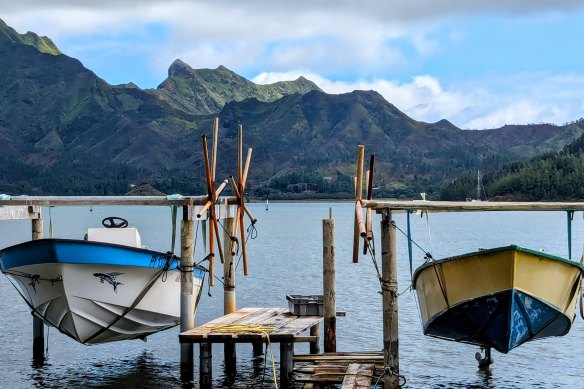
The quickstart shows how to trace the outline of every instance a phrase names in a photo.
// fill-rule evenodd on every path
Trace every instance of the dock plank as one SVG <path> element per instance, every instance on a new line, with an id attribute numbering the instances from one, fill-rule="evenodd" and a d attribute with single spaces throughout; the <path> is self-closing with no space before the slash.
<path id="1" fill-rule="evenodd" d="M 342 383 L 341 389 L 370 389 L 373 376 L 374 364 L 363 364 L 353 363 L 348 366 L 346 371 L 344 379 Z"/>
<path id="2" fill-rule="evenodd" d="M 207 334 L 211 333 L 215 329 L 224 326 L 233 322 L 237 320 L 242 319 L 257 312 L 261 308 L 244 308 L 228 315 L 222 316 L 204 324 L 196 327 L 192 329 L 179 334 L 179 339 L 183 339 L 184 337 L 205 338 Z"/>
<path id="3" fill-rule="evenodd" d="M 370 376 L 378 376 L 382 374 L 384 369 L 384 362 L 382 352 L 346 352 L 314 354 L 295 355 L 293 359 L 295 364 L 294 372 L 296 381 L 304 383 L 321 383 L 325 385 L 330 384 L 342 384 L 346 377 L 348 368 L 351 364 L 360 365 L 371 365 L 371 371 Z M 371 381 L 370 377 L 369 385 Z"/>
<path id="4" fill-rule="evenodd" d="M 301 317 L 293 315 L 285 308 L 243 308 L 233 313 L 223 316 L 188 331 L 181 333 L 179 339 L 181 343 L 220 343 L 228 341 L 241 342 L 247 342 L 264 341 L 268 335 L 271 342 L 292 342 L 297 335 L 323 320 L 321 316 L 311 316 Z"/>
<path id="5" fill-rule="evenodd" d="M 352 353 L 335 353 L 313 354 L 299 354 L 294 356 L 294 362 L 330 363 L 332 361 L 339 363 L 343 361 L 371 361 L 376 363 L 378 362 L 383 363 L 384 358 L 382 352 L 356 352 Z"/>

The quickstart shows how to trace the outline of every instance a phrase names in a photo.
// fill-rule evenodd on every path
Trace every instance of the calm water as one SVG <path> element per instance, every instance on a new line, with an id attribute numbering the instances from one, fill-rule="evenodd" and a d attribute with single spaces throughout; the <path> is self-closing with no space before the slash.
<path id="1" fill-rule="evenodd" d="M 362 257 L 357 265 L 351 259 L 353 204 L 302 203 L 298 204 L 272 203 L 266 213 L 263 204 L 251 204 L 250 208 L 259 221 L 257 238 L 248 244 L 249 276 L 244 278 L 239 265 L 237 283 L 237 307 L 287 307 L 286 294 L 320 294 L 322 290 L 322 222 L 331 207 L 336 226 L 337 280 L 337 309 L 347 311 L 347 317 L 337 319 L 338 351 L 378 350 L 382 348 L 381 298 L 374 268 L 370 258 Z M 181 387 L 178 367 L 180 359 L 177 328 L 149 337 L 148 342 L 134 341 L 94 346 L 82 346 L 51 328 L 48 338 L 49 358 L 43 368 L 32 368 L 32 329 L 30 313 L 6 278 L 0 276 L 0 388 L 64 388 L 77 387 L 136 388 Z M 399 300 L 400 369 L 407 379 L 406 388 L 584 388 L 584 359 L 580 350 L 584 345 L 584 322 L 578 316 L 568 336 L 527 343 L 505 355 L 492 351 L 495 362 L 487 372 L 478 370 L 474 355 L 478 348 L 423 336 L 414 294 L 406 290 L 410 281 L 406 239 L 398 234 L 399 290 L 404 291 Z M 492 213 L 446 213 L 430 215 L 429 225 L 424 218 L 412 217 L 413 240 L 437 258 L 485 248 L 516 244 L 568 257 L 566 215 L 562 212 L 518 213 Z M 54 237 L 81 238 L 86 228 L 98 226 L 102 218 L 113 215 L 123 217 L 140 229 L 143 243 L 153 249 L 167 251 L 171 245 L 171 223 L 170 208 L 62 207 L 43 210 L 45 237 L 49 237 L 49 218 L 52 222 Z M 225 388 L 272 387 L 269 370 L 264 373 L 262 366 L 252 366 L 250 349 L 242 344 L 238 349 L 238 373 L 234 378 L 222 375 L 221 345 L 214 348 L 214 367 L 215 386 Z M 206 287 L 195 320 L 200 324 L 221 315 L 223 310 L 222 289 L 218 281 L 208 296 Z M 0 222 L 0 246 L 4 247 L 30 239 L 30 221 Z M 584 225 L 580 212 L 573 222 L 573 258 L 581 257 Z M 422 263 L 423 252 L 414 247 L 414 268 Z M 406 230 L 405 215 L 395 215 L 399 229 Z M 195 253 L 198 260 L 204 257 L 200 244 Z M 307 352 L 303 345 L 296 345 L 296 352 Z M 379 219 L 373 224 L 378 238 Z M 377 238 L 377 249 L 380 254 L 380 242 Z"/>

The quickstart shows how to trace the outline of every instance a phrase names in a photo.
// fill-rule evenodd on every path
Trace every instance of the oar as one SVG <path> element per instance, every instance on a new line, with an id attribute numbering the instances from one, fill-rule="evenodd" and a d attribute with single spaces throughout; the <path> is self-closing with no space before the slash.
<path id="1" fill-rule="evenodd" d="M 213 126 L 213 142 L 212 146 L 213 148 L 212 160 L 211 177 L 213 183 L 213 185 L 216 179 L 216 170 L 217 154 L 218 136 L 219 118 L 215 116 Z"/>
<path id="2" fill-rule="evenodd" d="M 214 229 L 213 224 L 212 217 L 214 206 L 209 209 L 209 215 L 210 227 L 208 232 L 209 234 L 209 285 L 214 287 Z M 209 164 L 209 160 L 207 142 L 205 134 L 202 134 L 202 140 L 203 154 L 207 188 L 208 196 L 208 200 L 206 205 L 209 204 L 209 206 L 213 204 L 212 192 L 211 179 L 211 172 Z"/>
<path id="3" fill-rule="evenodd" d="M 249 170 L 251 160 L 252 150 L 253 152 L 252 148 L 248 148 L 245 165 L 243 173 L 242 181 L 241 185 L 244 189 L 246 187 Z"/>
<path id="4" fill-rule="evenodd" d="M 217 195 L 215 190 L 216 174 L 217 153 L 218 141 L 218 136 L 219 118 L 215 116 L 214 120 L 213 131 L 213 141 L 212 146 L 213 150 L 211 170 L 211 186 L 213 198 L 212 197 L 213 209 L 211 214 L 212 216 L 212 221 L 215 232 L 219 254 L 220 254 L 220 260 L 223 265 L 224 262 L 223 249 L 221 241 L 221 236 L 219 227 L 218 216 L 214 205 L 216 204 L 217 200 Z"/>
<path id="5" fill-rule="evenodd" d="M 373 239 L 372 221 L 372 210 L 368 207 L 366 210 L 366 230 L 367 228 L 366 236 L 366 240 L 368 240 L 364 241 L 363 254 L 366 255 L 367 251 L 368 241 L 370 241 Z M 367 172 L 367 200 L 371 200 L 372 198 L 373 179 L 373 175 L 375 155 L 373 153 L 370 157 L 370 162 L 369 169 Z"/>
<path id="6" fill-rule="evenodd" d="M 255 224 L 257 221 L 257 220 L 251 213 L 248 207 L 244 204 L 243 205 L 244 211 L 248 216 L 250 220 L 251 224 Z"/>
<path id="7" fill-rule="evenodd" d="M 242 251 L 243 265 L 243 269 L 244 275 L 248 276 L 248 266 L 246 246 L 245 235 L 244 217 L 244 213 L 246 209 L 244 195 L 245 197 L 245 189 L 247 181 L 251 159 L 252 152 L 252 148 L 249 148 L 248 151 L 245 164 L 240 182 L 239 199 L 241 210 L 239 213 L 240 221 L 239 225 L 240 227 L 241 245 Z M 243 147 L 243 129 L 241 126 L 241 133 L 239 146 L 241 151 L 239 156 L 242 157 Z"/>
<path id="8" fill-rule="evenodd" d="M 215 198 L 218 198 L 222 193 L 226 187 L 228 183 L 229 182 L 226 178 L 216 190 L 215 193 Z M 204 213 L 208 210 L 212 203 L 209 199 L 199 211 L 197 214 L 197 218 L 201 218 Z"/>
<path id="9" fill-rule="evenodd" d="M 202 134 L 203 151 L 205 170 L 207 180 L 208 200 L 206 204 L 210 202 L 208 207 L 209 211 L 209 218 L 211 225 L 209 229 L 209 252 L 210 264 L 209 268 L 210 280 L 210 285 L 214 287 L 214 252 L 215 234 L 217 237 L 217 245 L 220 256 L 221 263 L 225 262 L 224 261 L 221 244 L 217 218 L 215 209 L 216 197 L 215 198 L 214 181 L 212 176 L 208 153 L 208 149 L 206 135 Z"/>
<path id="10" fill-rule="evenodd" d="M 364 145 L 358 145 L 357 175 L 356 173 L 355 190 L 356 200 L 360 210 L 360 202 L 362 194 L 363 163 L 364 157 Z M 358 216 L 356 211 L 354 219 L 354 229 L 353 252 L 353 263 L 358 263 L 359 257 L 359 247 L 360 233 Z"/>

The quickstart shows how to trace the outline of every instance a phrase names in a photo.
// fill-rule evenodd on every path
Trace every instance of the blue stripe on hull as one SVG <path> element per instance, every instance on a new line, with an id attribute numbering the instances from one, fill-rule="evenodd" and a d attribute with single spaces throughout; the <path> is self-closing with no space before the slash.
<path id="1" fill-rule="evenodd" d="M 500 352 L 505 353 L 527 341 L 552 336 L 561 336 L 567 334 L 571 326 L 571 320 L 555 308 L 535 298 L 517 290 L 509 290 L 469 301 L 450 308 L 430 320 L 424 330 L 426 335 L 473 344 L 492 347 Z"/>
<path id="2" fill-rule="evenodd" d="M 0 264 L 3 272 L 21 266 L 47 263 L 115 265 L 145 267 L 162 267 L 168 255 L 160 252 L 127 246 L 92 241 L 61 239 L 42 239 L 27 242 L 6 248 L 0 251 Z M 195 278 L 203 278 L 204 269 L 198 266 L 193 270 Z M 179 265 L 179 259 L 173 261 L 169 269 L 177 269 Z"/>

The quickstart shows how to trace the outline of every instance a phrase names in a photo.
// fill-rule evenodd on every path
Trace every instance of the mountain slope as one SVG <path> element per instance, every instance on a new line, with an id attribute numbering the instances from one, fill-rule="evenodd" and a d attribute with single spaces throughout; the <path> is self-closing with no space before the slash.
<path id="1" fill-rule="evenodd" d="M 531 156 L 559 150 L 584 131 L 579 123 L 571 126 L 532 125 L 528 126 L 507 126 L 499 129 L 479 131 L 463 131 L 445 120 L 434 123 L 423 123 L 407 116 L 374 91 L 359 91 L 337 95 L 327 95 L 306 79 L 263 86 L 257 85 L 224 68 L 195 70 L 177 60 L 169 69 L 170 76 L 159 90 L 142 90 L 133 84 L 111 86 L 76 60 L 61 53 L 48 39 L 34 38 L 34 34 L 20 35 L 8 27 L 0 27 L 0 108 L 0 140 L 3 144 L 0 159 L 0 193 L 57 194 L 118 194 L 126 192 L 130 184 L 147 182 L 166 192 L 201 193 L 204 174 L 200 136 L 211 131 L 213 116 L 196 114 L 200 112 L 218 112 L 220 119 L 218 177 L 226 177 L 236 171 L 237 124 L 243 122 L 245 147 L 254 148 L 248 189 L 257 195 L 299 192 L 351 196 L 357 144 L 365 144 L 367 152 L 377 154 L 375 183 L 379 183 L 380 195 L 408 197 L 419 191 L 434 192 L 443 182 L 472 169 L 499 168 L 503 163 L 524 160 Z"/>
<path id="2" fill-rule="evenodd" d="M 581 136 L 565 146 L 560 152 L 542 155 L 527 161 L 517 162 L 506 166 L 485 176 L 484 183 L 487 194 L 490 198 L 498 200 L 533 201 L 584 201 L 584 189 L 580 183 L 584 181 L 584 136 Z M 458 197 L 465 191 L 464 179 L 460 178 L 443 189 L 443 198 Z M 584 125 L 584 119 L 569 125 L 578 128 Z"/>
<path id="3" fill-rule="evenodd" d="M 359 91 L 338 95 L 329 95 L 322 92 L 314 91 L 301 95 L 288 96 L 272 103 L 262 103 L 252 99 L 237 103 L 228 103 L 220 115 L 221 123 L 231 130 L 232 137 L 238 122 L 245 123 L 247 142 L 254 147 L 254 155 L 263 162 L 253 170 L 251 177 L 260 181 L 266 177 L 275 176 L 281 181 L 283 175 L 293 176 L 303 171 L 317 172 L 320 177 L 330 177 L 341 174 L 351 178 L 355 173 L 356 145 L 365 143 L 367 153 L 376 154 L 376 182 L 389 188 L 388 195 L 397 195 L 392 190 L 409 187 L 403 194 L 412 194 L 419 190 L 430 192 L 436 189 L 437 183 L 453 179 L 469 169 L 500 167 L 504 162 L 520 160 L 548 151 L 561 149 L 568 141 L 584 132 L 581 127 L 560 127 L 547 125 L 521 126 L 479 131 L 466 131 L 457 128 L 445 120 L 434 123 L 419 122 L 407 116 L 374 91 Z M 271 186 L 269 180 L 262 185 Z M 291 178 L 289 184 L 295 184 Z"/>
<path id="4" fill-rule="evenodd" d="M 240 76 L 221 65 L 216 69 L 194 69 L 178 59 L 170 66 L 168 77 L 156 90 L 149 90 L 176 108 L 194 114 L 217 114 L 227 102 L 243 100 L 247 98 L 255 98 L 261 101 L 267 102 L 276 100 L 284 96 L 296 93 L 305 93 L 312 90 L 320 90 L 317 85 L 301 77 L 294 81 L 279 82 L 267 85 L 256 84 Z"/>

